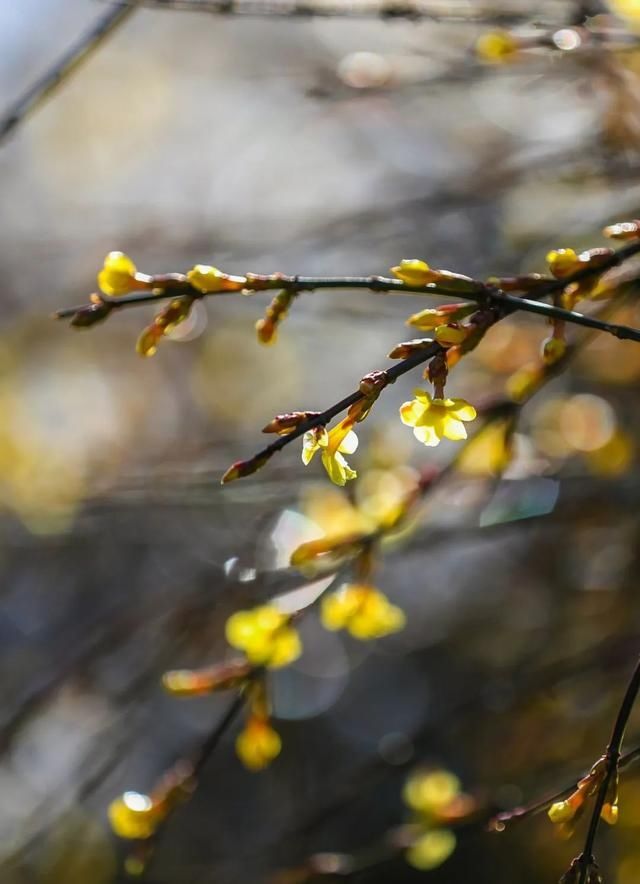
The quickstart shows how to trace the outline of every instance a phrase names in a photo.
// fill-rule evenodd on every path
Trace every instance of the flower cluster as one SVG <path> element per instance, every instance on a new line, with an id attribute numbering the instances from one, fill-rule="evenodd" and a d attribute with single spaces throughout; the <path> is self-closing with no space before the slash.
<path id="1" fill-rule="evenodd" d="M 321 617 L 323 625 L 331 631 L 346 629 L 353 637 L 361 640 L 376 639 L 401 630 L 405 624 L 405 615 L 400 608 L 390 603 L 387 597 L 372 585 L 364 584 L 346 583 L 339 590 L 324 597 L 321 606 Z"/>
<path id="2" fill-rule="evenodd" d="M 264 605 L 251 610 L 237 612 L 228 619 L 226 625 L 226 637 L 229 644 L 245 653 L 248 660 L 255 665 L 271 668 L 280 668 L 294 661 L 300 656 L 302 648 L 298 632 L 292 625 L 290 615 L 285 614 L 272 605 Z"/>

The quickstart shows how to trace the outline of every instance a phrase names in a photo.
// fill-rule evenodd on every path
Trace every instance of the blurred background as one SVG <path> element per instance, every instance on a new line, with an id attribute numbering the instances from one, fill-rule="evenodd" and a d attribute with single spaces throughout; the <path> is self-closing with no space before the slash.
<path id="1" fill-rule="evenodd" d="M 396 18 L 352 2 L 349 17 L 298 15 L 293 5 L 241 6 L 231 15 L 198 0 L 138 7 L 44 104 L 0 143 L 0 562 L 0 864 L 2 884 L 105 884 L 119 880 L 123 848 L 109 832 L 105 807 L 125 787 L 146 791 L 177 758 L 195 750 L 225 710 L 226 698 L 179 700 L 164 695 L 160 680 L 165 669 L 204 664 L 224 656 L 223 623 L 230 612 L 297 585 L 284 567 L 295 544 L 313 534 L 316 501 L 327 483 L 318 462 L 305 469 L 293 444 L 252 479 L 222 489 L 218 478 L 231 461 L 249 456 L 262 444 L 259 429 L 279 411 L 324 408 L 351 392 L 364 372 L 387 366 L 386 352 L 413 334 L 403 322 L 425 302 L 346 291 L 301 295 L 271 349 L 257 344 L 254 327 L 269 298 L 208 299 L 183 334 L 146 361 L 134 353 L 135 338 L 153 314 L 148 308 L 120 312 L 92 331 L 76 331 L 49 319 L 55 308 L 86 302 L 106 252 L 122 248 L 145 273 L 183 271 L 200 261 L 233 273 L 384 274 L 404 256 L 478 277 L 543 270 L 549 248 L 600 246 L 602 225 L 637 216 L 640 198 L 640 52 L 633 33 L 636 5 L 587 3 L 420 3 Z M 275 723 L 285 743 L 281 757 L 263 774 L 246 773 L 233 753 L 233 730 L 207 764 L 199 790 L 168 824 L 144 879 L 159 884 L 262 882 L 320 850 L 356 850 L 380 841 L 390 827 L 408 818 L 401 786 L 416 764 L 446 767 L 483 804 L 508 808 L 572 783 L 601 754 L 638 649 L 638 469 L 640 346 L 599 337 L 526 409 L 517 430 L 515 459 L 500 482 L 476 461 L 442 487 L 408 544 L 389 551 L 376 582 L 409 616 L 406 631 L 367 646 L 324 631 L 313 612 L 303 622 L 304 657 L 273 677 Z M 109 9 L 99 0 L 24 0 L 0 5 L 0 111 L 12 102 Z M 556 881 L 583 841 L 559 842 L 544 814 L 500 835 L 465 831 L 452 858 L 430 874 L 436 884 Z M 455 447 L 423 448 L 397 419 L 397 409 L 420 380 L 417 371 L 385 392 L 365 426 L 353 464 L 364 476 L 447 463 Z M 511 373 L 538 358 L 545 323 L 515 317 L 501 324 L 452 375 L 447 392 L 476 402 L 501 392 Z M 631 767 L 622 785 L 620 825 L 600 836 L 598 856 L 609 883 L 634 884 L 640 877 L 640 789 Z M 555 42 L 498 65 L 477 59 L 472 48 L 479 35 L 498 25 L 521 35 L 564 32 Z M 399 858 L 352 876 L 358 881 L 417 881 L 422 875 Z M 614 45 L 588 43 L 576 24 L 615 31 Z M 640 308 L 626 301 L 615 319 L 640 327 Z M 640 738 L 640 715 L 629 727 L 628 749 Z"/>

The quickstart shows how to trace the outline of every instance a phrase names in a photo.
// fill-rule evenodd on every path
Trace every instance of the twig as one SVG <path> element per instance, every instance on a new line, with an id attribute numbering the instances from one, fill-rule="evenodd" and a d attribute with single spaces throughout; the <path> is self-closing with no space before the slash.
<path id="1" fill-rule="evenodd" d="M 106 38 L 110 35 L 134 12 L 136 7 L 127 3 L 118 3 L 104 12 L 92 27 L 74 44 L 30 87 L 8 108 L 0 119 L 0 143 L 4 140 L 18 125 L 34 111 L 91 55 Z"/>
<path id="2" fill-rule="evenodd" d="M 604 777 L 598 791 L 591 816 L 583 851 L 578 860 L 580 865 L 580 875 L 578 884 L 586 884 L 588 869 L 590 863 L 594 862 L 593 848 L 600 820 L 600 815 L 607 796 L 608 789 L 612 778 L 617 773 L 620 760 L 620 752 L 627 724 L 640 688 L 640 657 L 634 669 L 616 718 L 609 743 L 605 755 L 606 768 Z"/>

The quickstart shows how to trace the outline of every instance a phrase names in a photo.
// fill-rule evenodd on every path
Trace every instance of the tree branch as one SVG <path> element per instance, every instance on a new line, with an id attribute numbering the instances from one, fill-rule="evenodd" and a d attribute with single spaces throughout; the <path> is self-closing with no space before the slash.
<path id="1" fill-rule="evenodd" d="M 30 87 L 19 98 L 14 101 L 0 118 L 0 143 L 4 140 L 16 127 L 34 111 L 91 55 L 105 39 L 115 31 L 135 10 L 136 6 L 128 3 L 117 3 L 106 10 L 89 30 L 74 44 Z"/>

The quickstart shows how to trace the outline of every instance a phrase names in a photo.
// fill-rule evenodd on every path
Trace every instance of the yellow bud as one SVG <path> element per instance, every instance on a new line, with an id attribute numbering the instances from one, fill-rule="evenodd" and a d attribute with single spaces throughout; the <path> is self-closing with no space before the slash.
<path id="1" fill-rule="evenodd" d="M 108 817 L 113 831 L 119 837 L 130 840 L 147 839 L 153 835 L 163 815 L 162 811 L 154 805 L 150 797 L 140 793 L 128 791 L 111 803 L 108 809 Z"/>
<path id="2" fill-rule="evenodd" d="M 557 278 L 563 278 L 570 275 L 580 269 L 580 259 L 576 252 L 572 249 L 559 249 L 550 251 L 546 257 L 551 273 Z"/>
<path id="3" fill-rule="evenodd" d="M 617 804 L 606 803 L 602 806 L 601 815 L 602 819 L 609 825 L 615 825 L 618 820 L 619 813 Z"/>
<path id="4" fill-rule="evenodd" d="M 545 365 L 552 365 L 564 356 L 566 352 L 567 346 L 566 342 L 562 339 L 551 336 L 544 340 L 542 346 L 542 358 Z"/>
<path id="5" fill-rule="evenodd" d="M 556 802 L 548 809 L 548 816 L 551 822 L 555 824 L 562 824 L 572 820 L 576 813 L 576 809 L 569 801 L 565 800 L 564 801 Z"/>
<path id="6" fill-rule="evenodd" d="M 217 268 L 207 265 L 198 264 L 188 271 L 187 278 L 190 284 L 195 288 L 204 293 L 213 293 L 221 291 L 225 289 L 224 281 L 226 275 Z"/>
<path id="7" fill-rule="evenodd" d="M 408 286 L 424 286 L 433 280 L 435 274 L 426 262 L 418 259 L 403 259 L 399 265 L 391 268 L 391 272 Z"/>
<path id="8" fill-rule="evenodd" d="M 506 62 L 513 59 L 517 53 L 520 46 L 518 39 L 508 31 L 504 30 L 497 30 L 483 34 L 477 41 L 475 48 L 476 54 L 480 60 L 494 64 L 498 64 Z"/>
<path id="9" fill-rule="evenodd" d="M 119 251 L 112 251 L 105 258 L 104 265 L 97 278 L 101 291 L 110 296 L 117 296 L 125 294 L 130 291 L 135 284 L 136 267 L 132 260 L 125 254 Z"/>
<path id="10" fill-rule="evenodd" d="M 159 341 L 163 335 L 163 331 L 157 324 L 153 323 L 144 329 L 138 338 L 136 345 L 136 351 L 140 356 L 149 357 L 155 355 Z"/>
<path id="11" fill-rule="evenodd" d="M 235 744 L 237 755 L 247 769 L 258 772 L 268 766 L 281 752 L 281 739 L 278 733 L 270 726 L 269 722 L 260 718 L 250 717 L 246 727 L 238 736 Z"/>
<path id="12" fill-rule="evenodd" d="M 464 327 L 453 324 L 439 325 L 435 330 L 435 338 L 440 345 L 447 346 L 451 346 L 460 344 L 466 339 L 469 333 L 469 328 Z"/>

